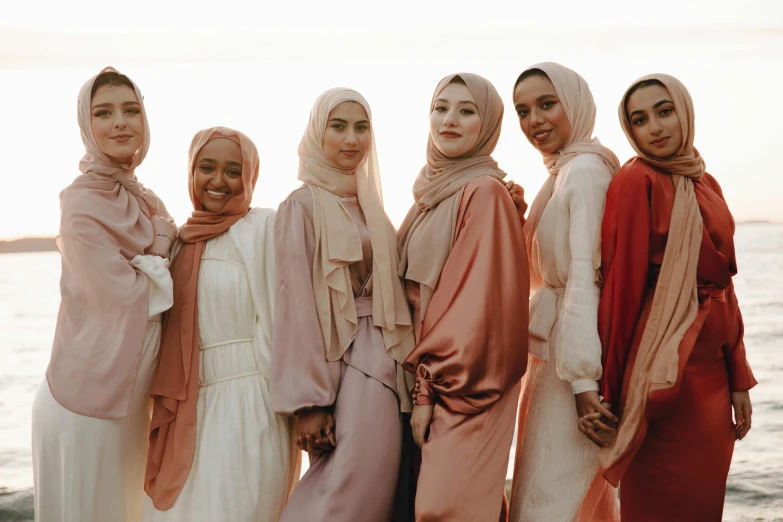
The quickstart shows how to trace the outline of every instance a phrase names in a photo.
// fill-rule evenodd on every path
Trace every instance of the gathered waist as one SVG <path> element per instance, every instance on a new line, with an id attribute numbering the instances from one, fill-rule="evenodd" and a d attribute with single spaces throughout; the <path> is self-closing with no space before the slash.
<path id="1" fill-rule="evenodd" d="M 713 299 L 725 297 L 727 288 L 714 285 L 703 285 L 697 283 L 697 290 L 700 303 L 702 302 L 707 298 L 713 298 Z M 655 290 L 659 279 L 661 267 L 660 265 L 650 265 L 648 270 L 647 283 L 647 288 L 651 290 Z"/>
<path id="2" fill-rule="evenodd" d="M 355 298 L 354 301 L 356 310 L 357 318 L 366 317 L 370 317 L 373 315 L 372 310 L 372 304 L 373 302 L 372 297 L 363 297 L 359 298 Z"/>

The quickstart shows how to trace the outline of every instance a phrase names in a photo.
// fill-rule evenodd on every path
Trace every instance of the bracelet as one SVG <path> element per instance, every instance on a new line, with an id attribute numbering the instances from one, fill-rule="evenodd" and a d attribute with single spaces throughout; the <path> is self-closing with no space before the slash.
<path id="1" fill-rule="evenodd" d="M 164 234 L 157 233 L 153 235 L 156 237 L 165 237 L 169 239 L 169 241 L 172 241 L 173 243 L 173 239 L 169 236 L 165 234 Z"/>
<path id="2" fill-rule="evenodd" d="M 158 252 L 150 251 L 146 254 L 148 255 L 157 256 L 165 259 L 167 256 Z"/>

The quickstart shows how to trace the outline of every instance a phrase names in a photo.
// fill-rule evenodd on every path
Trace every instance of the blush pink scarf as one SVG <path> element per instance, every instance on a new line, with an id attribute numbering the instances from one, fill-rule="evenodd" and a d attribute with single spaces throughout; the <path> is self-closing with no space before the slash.
<path id="1" fill-rule="evenodd" d="M 78 98 L 78 122 L 86 151 L 79 165 L 81 173 L 60 195 L 61 209 L 60 231 L 57 243 L 62 255 L 61 300 L 47 378 L 53 397 L 66 409 L 82 415 L 101 418 L 121 418 L 126 416 L 141 357 L 148 319 L 149 282 L 146 276 L 131 266 L 131 259 L 142 254 L 153 244 L 152 215 L 170 218 L 164 205 L 155 194 L 140 183 L 133 172 L 145 157 L 150 144 L 150 134 L 141 92 L 134 83 L 135 94 L 142 107 L 144 135 L 142 144 L 129 165 L 121 165 L 102 152 L 92 132 L 91 121 L 91 90 L 97 75 L 84 84 Z M 118 71 L 107 67 L 101 73 Z"/>

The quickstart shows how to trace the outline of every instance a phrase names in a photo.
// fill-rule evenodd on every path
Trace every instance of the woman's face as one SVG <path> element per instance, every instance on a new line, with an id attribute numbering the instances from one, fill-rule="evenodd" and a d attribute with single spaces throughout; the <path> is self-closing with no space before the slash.
<path id="1" fill-rule="evenodd" d="M 194 179 L 195 193 L 205 210 L 215 213 L 220 213 L 232 198 L 243 193 L 244 189 L 242 182 L 242 155 L 240 146 L 233 140 L 226 138 L 216 138 L 207 142 L 200 150 L 194 163 Z"/>
<path id="2" fill-rule="evenodd" d="M 326 158 L 333 165 L 341 169 L 353 171 L 366 159 L 371 143 L 371 127 L 367 113 L 361 104 L 349 101 L 338 104 L 329 114 L 322 144 Z"/>
<path id="3" fill-rule="evenodd" d="M 482 123 L 475 100 L 467 86 L 461 83 L 451 82 L 440 93 L 435 101 L 430 117 L 430 132 L 431 138 L 437 149 L 448 158 L 457 158 L 463 156 L 472 150 L 478 141 Z"/>
<path id="4" fill-rule="evenodd" d="M 144 134 L 144 124 L 141 105 L 134 91 L 125 85 L 105 85 L 98 89 L 91 102 L 91 127 L 93 135 L 101 151 L 121 164 L 128 165 L 132 163 L 133 156 L 142 145 Z"/>
<path id="5" fill-rule="evenodd" d="M 628 99 L 626 105 L 626 116 L 629 120 L 631 130 L 633 138 L 638 147 L 648 156 L 663 159 L 670 157 L 679 150 L 683 142 L 683 136 L 680 120 L 667 89 L 660 85 L 648 85 L 635 90 Z"/>
<path id="6" fill-rule="evenodd" d="M 571 132 L 571 126 L 563 106 L 550 79 L 546 75 L 534 74 L 518 83 L 514 91 L 514 99 L 515 109 L 519 119 L 520 127 L 528 141 L 542 154 L 551 154 L 561 149 L 567 142 Z"/>

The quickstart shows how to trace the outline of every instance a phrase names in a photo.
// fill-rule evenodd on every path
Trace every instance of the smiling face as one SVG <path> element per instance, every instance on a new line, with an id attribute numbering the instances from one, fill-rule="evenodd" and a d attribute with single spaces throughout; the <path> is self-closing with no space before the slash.
<path id="1" fill-rule="evenodd" d="M 681 123 L 670 94 L 666 88 L 661 85 L 653 84 L 638 88 L 629 96 L 626 102 L 626 116 L 629 121 L 633 138 L 638 147 L 648 156 L 663 159 L 673 156 L 682 147 L 683 139 Z"/>
<path id="2" fill-rule="evenodd" d="M 550 154 L 556 152 L 562 148 L 568 140 L 571 132 L 571 126 L 563 106 L 549 77 L 542 73 L 528 76 L 518 83 L 514 91 L 514 102 L 521 129 L 528 140 L 541 154 Z"/>
<path id="3" fill-rule="evenodd" d="M 121 164 L 130 165 L 137 150 L 141 147 L 144 136 L 144 123 L 141 106 L 135 92 L 127 86 L 110 84 L 100 87 L 92 98 L 91 105 L 91 129 L 94 137 L 101 151 Z"/>
<path id="4" fill-rule="evenodd" d="M 468 153 L 475 147 L 480 135 L 482 123 L 474 97 L 465 84 L 457 82 L 452 82 L 442 89 L 434 103 L 430 118 L 430 134 L 432 141 L 438 150 L 448 158 L 458 158 Z"/>
<path id="5" fill-rule="evenodd" d="M 371 127 L 367 113 L 362 105 L 348 100 L 336 106 L 329 114 L 322 144 L 325 156 L 331 164 L 341 169 L 353 171 L 362 163 L 368 154 L 371 141 Z"/>
<path id="6" fill-rule="evenodd" d="M 220 213 L 232 198 L 244 192 L 242 181 L 242 154 L 240 146 L 233 140 L 226 138 L 216 138 L 207 142 L 200 150 L 193 165 L 194 187 L 196 196 L 206 210 L 215 213 Z"/>

